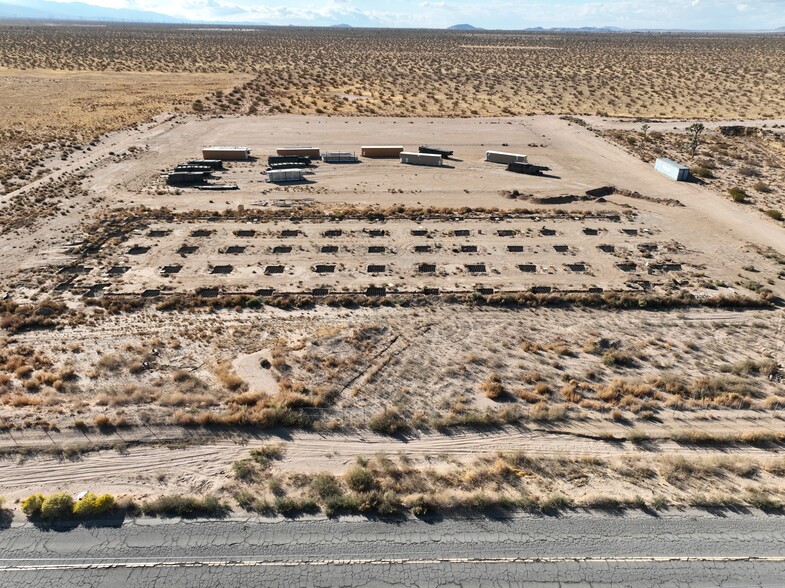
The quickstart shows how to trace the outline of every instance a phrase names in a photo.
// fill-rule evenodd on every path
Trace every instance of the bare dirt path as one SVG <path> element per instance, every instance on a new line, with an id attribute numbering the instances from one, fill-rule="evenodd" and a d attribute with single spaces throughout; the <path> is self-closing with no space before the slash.
<path id="1" fill-rule="evenodd" d="M 250 457 L 250 452 L 262 442 L 282 444 L 286 453 L 279 467 L 290 471 L 313 472 L 325 471 L 343 472 L 361 456 L 367 457 L 381 452 L 393 456 L 402 451 L 415 462 L 436 467 L 453 463 L 467 462 L 476 457 L 496 451 L 519 451 L 543 457 L 587 455 L 608 459 L 636 454 L 659 455 L 679 455 L 687 457 L 725 457 L 726 451 L 721 448 L 685 447 L 669 440 L 637 445 L 628 441 L 604 441 L 574 433 L 542 430 L 507 429 L 489 432 L 463 432 L 450 435 L 426 435 L 410 438 L 392 438 L 369 434 L 335 434 L 297 433 L 289 435 L 271 435 L 251 441 L 244 439 L 231 440 L 216 438 L 214 443 L 173 449 L 157 445 L 141 446 L 87 453 L 75 459 L 56 459 L 49 457 L 22 459 L 10 457 L 0 462 L 0 493 L 13 500 L 37 491 L 69 490 L 75 492 L 90 489 L 121 494 L 130 492 L 142 495 L 187 490 L 193 492 L 215 491 L 220 489 L 234 461 Z M 732 451 L 734 457 L 764 458 L 773 454 L 765 449 L 746 447 Z"/>

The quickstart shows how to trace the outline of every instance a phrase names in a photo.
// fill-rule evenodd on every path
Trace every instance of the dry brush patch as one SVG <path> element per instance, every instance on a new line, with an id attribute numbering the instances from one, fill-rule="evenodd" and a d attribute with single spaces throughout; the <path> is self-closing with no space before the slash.
<path id="1" fill-rule="evenodd" d="M 286 112 L 457 116 L 551 113 L 708 118 L 717 117 L 782 117 L 784 94 L 778 86 L 782 37 L 758 35 L 673 35 L 651 36 L 541 33 L 307 29 L 205 30 L 176 27 L 111 25 L 99 28 L 57 27 L 3 27 L 0 31 L 0 63 L 6 67 L 87 71 L 229 73 L 253 75 L 253 79 L 226 93 L 220 91 L 193 105 L 197 111 L 223 113 Z M 518 75 L 523 62 L 528 72 L 524 79 Z"/>
<path id="2" fill-rule="evenodd" d="M 279 426 L 335 428 L 370 427 L 394 435 L 415 429 L 444 431 L 456 427 L 486 427 L 512 423 L 568 423 L 573 419 L 650 423 L 677 413 L 694 420 L 705 410 L 774 415 L 785 402 L 776 380 L 782 376 L 774 349 L 767 349 L 767 342 L 775 341 L 777 325 L 765 311 L 721 311 L 697 308 L 656 312 L 586 308 L 506 308 L 435 304 L 419 307 L 339 308 L 319 307 L 317 316 L 310 310 L 245 309 L 193 309 L 175 314 L 147 308 L 133 314 L 85 314 L 79 322 L 59 324 L 57 331 L 24 331 L 18 311 L 6 317 L 18 332 L 6 338 L 0 360 L 0 415 L 7 426 L 72 428 L 79 421 L 92 428 L 100 415 L 109 427 L 173 423 L 193 427 L 208 425 Z M 236 358 L 268 349 L 272 359 L 259 369 L 271 374 L 277 386 L 261 388 L 240 376 L 231 365 Z M 35 308 L 50 308 L 30 306 L 28 321 L 51 320 L 50 310 L 39 316 Z M 129 332 L 129 320 L 138 326 Z"/>
<path id="3" fill-rule="evenodd" d="M 785 192 L 781 189 L 785 182 L 785 133 L 778 129 L 730 127 L 724 134 L 721 129 L 703 131 L 700 136 L 700 142 L 693 157 L 689 144 L 691 134 L 686 131 L 661 132 L 657 131 L 633 131 L 611 130 L 602 134 L 647 162 L 653 163 L 657 157 L 668 157 L 689 166 L 695 178 L 717 191 L 740 203 L 755 206 L 777 221 L 781 221 L 785 212 Z"/>
<path id="4" fill-rule="evenodd" d="M 627 456 L 611 459 L 592 456 L 548 457 L 528 455 L 522 452 L 498 452 L 481 456 L 467 463 L 428 458 L 416 462 L 404 453 L 393 455 L 381 453 L 368 457 L 358 457 L 355 464 L 343 470 L 312 473 L 298 472 L 281 465 L 254 471 L 253 478 L 246 475 L 245 466 L 234 468 L 233 480 L 227 487 L 240 508 L 266 515 L 279 514 L 290 516 L 321 509 L 329 516 L 353 513 L 375 513 L 386 515 L 409 513 L 420 516 L 437 512 L 480 511 L 495 508 L 551 513 L 574 508 L 613 510 L 628 508 L 653 509 L 692 506 L 717 509 L 754 507 L 777 512 L 784 507 L 781 459 L 750 460 L 732 457 L 687 459 L 677 456 Z"/>
<path id="5" fill-rule="evenodd" d="M 62 63 L 56 68 L 40 70 L 29 64 L 22 69 L 0 69 L 0 100 L 5 107 L 0 115 L 0 193 L 7 193 L 38 178 L 47 171 L 46 163 L 51 163 L 55 166 L 77 152 L 87 153 L 95 147 L 100 136 L 114 130 L 134 127 L 160 113 L 175 110 L 190 110 L 192 101 L 214 90 L 227 88 L 247 77 L 240 74 L 218 73 L 146 73 L 131 71 L 69 71 L 75 66 Z M 0 60 L 0 66 L 9 66 L 8 60 Z"/>

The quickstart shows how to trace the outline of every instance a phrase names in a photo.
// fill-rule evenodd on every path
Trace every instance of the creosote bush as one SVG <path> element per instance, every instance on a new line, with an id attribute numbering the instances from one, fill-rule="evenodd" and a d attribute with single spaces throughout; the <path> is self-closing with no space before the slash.
<path id="1" fill-rule="evenodd" d="M 40 507 L 40 517 L 44 519 L 60 519 L 69 517 L 73 515 L 74 503 L 72 496 L 67 493 L 56 493 L 46 497 Z"/>
<path id="2" fill-rule="evenodd" d="M 746 202 L 747 194 L 745 190 L 737 186 L 729 188 L 728 193 L 734 202 L 742 203 Z"/>
<path id="3" fill-rule="evenodd" d="M 379 413 L 368 420 L 368 427 L 373 431 L 380 434 L 393 435 L 405 432 L 409 428 L 407 423 L 396 409 L 392 408 L 388 408 Z"/>
<path id="4" fill-rule="evenodd" d="M 366 492 L 372 489 L 375 481 L 373 473 L 365 467 L 359 465 L 354 467 L 346 473 L 346 481 L 350 489 L 357 492 Z"/>
<path id="5" fill-rule="evenodd" d="M 49 520 L 59 520 L 73 518 L 88 518 L 102 515 L 114 509 L 117 503 L 114 497 L 110 494 L 103 494 L 99 495 L 89 492 L 80 499 L 75 501 L 71 495 L 65 492 L 61 492 L 46 496 L 40 493 L 31 495 L 21 501 L 20 506 L 24 514 L 30 518 L 39 518 Z"/>
<path id="6" fill-rule="evenodd" d="M 229 506 L 214 495 L 208 495 L 201 497 L 173 494 L 161 496 L 153 500 L 142 502 L 141 512 L 148 516 L 175 517 L 195 517 L 199 516 L 214 517 L 223 517 L 229 512 Z"/>

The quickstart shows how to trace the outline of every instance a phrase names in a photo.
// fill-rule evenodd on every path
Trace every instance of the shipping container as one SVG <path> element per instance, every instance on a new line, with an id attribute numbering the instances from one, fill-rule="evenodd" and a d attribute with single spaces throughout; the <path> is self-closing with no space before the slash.
<path id="1" fill-rule="evenodd" d="M 354 152 L 341 152 L 335 151 L 337 152 L 325 152 L 322 156 L 322 160 L 326 163 L 354 163 L 358 161 L 358 160 Z"/>
<path id="2" fill-rule="evenodd" d="M 490 162 L 507 164 L 514 163 L 523 163 L 527 162 L 527 156 L 522 154 L 509 153 L 496 151 L 486 151 L 486 161 Z"/>
<path id="3" fill-rule="evenodd" d="M 361 146 L 361 153 L 363 157 L 372 157 L 391 158 L 398 157 L 404 150 L 403 146 Z"/>
<path id="4" fill-rule="evenodd" d="M 321 156 L 319 147 L 309 147 L 301 146 L 299 147 L 285 147 L 277 148 L 276 152 L 280 156 L 306 156 L 315 159 L 319 159 Z"/>
<path id="5" fill-rule="evenodd" d="M 267 172 L 267 181 L 274 183 L 285 182 L 304 181 L 304 170 L 300 168 L 289 168 L 287 169 L 281 169 L 271 170 Z"/>
<path id="6" fill-rule="evenodd" d="M 685 181 L 689 179 L 689 168 L 672 160 L 665 158 L 658 158 L 655 163 L 655 170 L 663 174 L 676 181 Z"/>
<path id="7" fill-rule="evenodd" d="M 211 146 L 202 149 L 202 155 L 203 159 L 227 160 L 245 160 L 250 158 L 250 149 L 246 147 L 228 146 Z"/>
<path id="8" fill-rule="evenodd" d="M 406 164 L 430 166 L 443 166 L 443 161 L 442 156 L 437 154 L 406 152 L 400 152 L 400 162 Z"/>

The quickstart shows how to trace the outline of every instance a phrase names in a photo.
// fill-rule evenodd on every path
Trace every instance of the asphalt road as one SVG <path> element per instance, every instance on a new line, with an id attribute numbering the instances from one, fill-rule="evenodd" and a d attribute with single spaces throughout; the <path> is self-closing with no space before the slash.
<path id="1" fill-rule="evenodd" d="M 362 519 L 279 521 L 252 520 L 169 522 L 150 520 L 126 523 L 120 527 L 40 529 L 27 524 L 0 531 L 0 586 L 63 587 L 74 586 L 189 586 L 338 586 L 342 585 L 493 586 L 521 585 L 602 586 L 785 586 L 785 517 L 738 515 L 717 516 L 697 513 L 656 517 L 639 514 L 622 516 L 573 514 L 562 518 L 519 516 L 507 519 L 383 522 Z"/>

